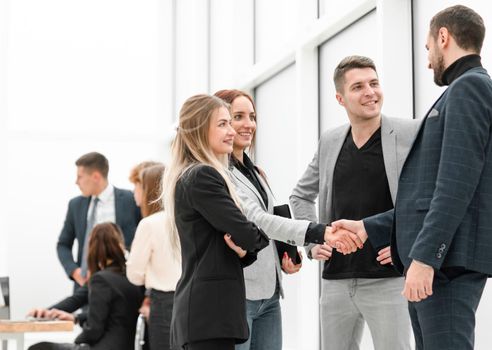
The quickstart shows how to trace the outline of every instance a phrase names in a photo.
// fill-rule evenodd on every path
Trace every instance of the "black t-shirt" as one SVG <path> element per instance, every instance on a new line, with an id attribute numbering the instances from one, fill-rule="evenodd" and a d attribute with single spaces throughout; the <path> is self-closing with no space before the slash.
<path id="1" fill-rule="evenodd" d="M 360 149 L 354 144 L 351 132 L 348 133 L 335 166 L 333 179 L 332 216 L 333 220 L 346 219 L 359 220 L 388 210 L 393 208 L 393 204 L 385 170 L 381 142 L 381 130 L 380 127 Z M 382 265 L 376 260 L 377 252 L 367 239 L 363 248 L 352 254 L 344 255 L 334 250 L 331 258 L 324 263 L 323 279 L 369 278 L 395 277 L 400 275 L 389 265 Z M 380 249 L 384 247 L 376 247 Z"/>

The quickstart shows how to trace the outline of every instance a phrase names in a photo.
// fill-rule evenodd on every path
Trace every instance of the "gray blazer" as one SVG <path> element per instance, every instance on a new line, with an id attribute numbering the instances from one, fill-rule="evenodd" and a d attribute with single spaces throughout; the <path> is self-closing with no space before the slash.
<path id="1" fill-rule="evenodd" d="M 332 222 L 332 185 L 334 169 L 341 149 L 350 128 L 349 123 L 345 125 L 326 131 L 321 137 L 314 157 L 294 189 L 290 197 L 290 204 L 293 210 L 293 214 L 296 219 L 305 219 L 313 221 L 317 221 L 315 202 L 319 196 L 319 221 L 328 224 Z M 395 203 L 398 180 L 402 167 L 422 120 L 414 120 L 382 117 L 381 126 L 381 138 L 384 162 L 387 177 L 393 203 Z M 308 257 L 311 249 L 314 245 L 307 246 Z"/>
<path id="2" fill-rule="evenodd" d="M 286 242 L 293 245 L 303 245 L 306 232 L 311 221 L 299 220 L 292 220 L 273 215 L 273 210 L 275 199 L 269 186 L 257 172 L 257 176 L 268 197 L 268 207 L 266 207 L 260 194 L 251 182 L 237 169 L 234 166 L 231 170 L 231 178 L 235 185 L 236 190 L 242 206 L 243 211 L 248 220 L 255 223 L 259 227 L 267 234 L 270 239 L 274 239 Z M 277 275 L 280 285 L 280 292 L 283 296 L 281 281 L 282 280 L 281 267 L 274 242 L 270 241 L 270 245 L 259 252 L 257 256 L 257 260 L 251 265 L 244 269 L 244 274 L 246 289 L 246 299 L 253 300 L 267 299 L 273 296 L 276 285 L 275 273 Z"/>

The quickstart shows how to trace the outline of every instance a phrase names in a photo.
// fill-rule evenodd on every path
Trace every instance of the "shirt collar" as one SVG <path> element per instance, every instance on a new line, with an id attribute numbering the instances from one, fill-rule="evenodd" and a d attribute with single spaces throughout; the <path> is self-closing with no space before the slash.
<path id="1" fill-rule="evenodd" d="M 244 168 L 248 169 L 251 171 L 256 171 L 255 166 L 251 160 L 245 152 L 243 154 L 243 163 L 242 163 L 232 155 L 231 154 L 230 161 L 230 165 L 239 169 Z"/>
<path id="2" fill-rule="evenodd" d="M 477 54 L 467 55 L 462 57 L 458 59 L 449 66 L 443 73 L 442 80 L 445 85 L 449 85 L 455 80 L 468 70 L 472 68 L 478 67 L 482 67 L 481 62 L 481 57 Z"/>
<path id="3" fill-rule="evenodd" d="M 110 184 L 108 184 L 104 190 L 97 196 L 101 202 L 103 203 L 109 200 L 114 194 L 114 186 Z M 92 199 L 93 201 L 96 196 L 92 196 Z"/>

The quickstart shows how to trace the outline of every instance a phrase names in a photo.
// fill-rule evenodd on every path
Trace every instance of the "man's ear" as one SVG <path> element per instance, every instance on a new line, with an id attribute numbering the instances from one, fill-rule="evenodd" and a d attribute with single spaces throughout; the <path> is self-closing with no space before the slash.
<path id="1" fill-rule="evenodd" d="M 342 95 L 338 92 L 336 94 L 336 99 L 341 106 L 345 106 L 344 100 Z"/>
<path id="2" fill-rule="evenodd" d="M 447 28 L 445 27 L 441 27 L 438 32 L 437 37 L 437 44 L 441 49 L 444 48 L 448 47 L 448 46 L 450 42 L 451 36 Z"/>
<path id="3" fill-rule="evenodd" d="M 93 171 L 91 175 L 91 178 L 96 181 L 100 181 L 102 177 L 101 173 L 98 171 Z"/>

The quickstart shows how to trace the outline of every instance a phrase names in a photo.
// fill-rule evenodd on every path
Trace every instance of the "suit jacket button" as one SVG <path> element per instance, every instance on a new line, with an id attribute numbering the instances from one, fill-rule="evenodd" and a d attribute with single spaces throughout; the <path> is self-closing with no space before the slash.
<path id="1" fill-rule="evenodd" d="M 443 242 L 440 247 L 440 248 L 444 250 L 446 247 L 446 246 Z"/>
<path id="2" fill-rule="evenodd" d="M 292 242 L 289 240 L 285 241 L 289 244 Z"/>
<path id="3" fill-rule="evenodd" d="M 292 242 L 291 240 L 292 245 L 296 245 L 296 242 L 292 240 Z"/>
<path id="4" fill-rule="evenodd" d="M 442 254 L 441 253 L 437 253 L 436 256 L 438 259 L 442 258 Z"/>

